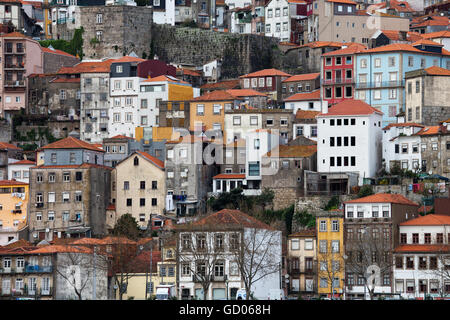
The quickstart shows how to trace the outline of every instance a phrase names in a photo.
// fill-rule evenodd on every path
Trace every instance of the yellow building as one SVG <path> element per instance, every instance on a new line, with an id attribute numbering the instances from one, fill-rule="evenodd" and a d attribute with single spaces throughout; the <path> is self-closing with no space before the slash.
<path id="1" fill-rule="evenodd" d="M 43 6 L 42 4 L 44 19 L 44 28 L 45 38 L 48 39 L 52 39 L 52 25 L 51 12 L 49 0 L 43 0 Z"/>
<path id="2" fill-rule="evenodd" d="M 23 231 L 27 223 L 27 209 L 29 193 L 29 185 L 26 183 L 13 180 L 0 180 L 0 245 L 5 245 L 10 241 L 14 239 L 19 240 L 19 232 Z"/>
<path id="3" fill-rule="evenodd" d="M 344 229 L 343 225 L 344 219 L 343 211 L 328 211 L 316 215 L 317 241 L 318 246 L 317 257 L 317 271 L 318 295 L 324 297 L 331 297 L 332 291 L 334 294 L 334 298 L 338 298 L 342 296 L 343 292 L 343 286 L 345 278 L 345 263 L 344 258 L 345 254 L 344 245 Z"/>
<path id="4" fill-rule="evenodd" d="M 191 100 L 190 107 L 190 123 L 189 130 L 193 131 L 196 130 L 222 130 L 223 132 L 224 124 L 225 110 L 230 110 L 233 108 L 235 97 L 225 91 L 220 90 L 216 90 Z"/>

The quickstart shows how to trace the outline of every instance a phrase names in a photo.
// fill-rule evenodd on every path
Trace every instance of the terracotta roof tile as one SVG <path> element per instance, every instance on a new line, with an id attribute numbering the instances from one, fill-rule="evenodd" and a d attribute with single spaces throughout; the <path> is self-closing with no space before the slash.
<path id="1" fill-rule="evenodd" d="M 412 42 L 412 46 L 416 47 L 417 46 L 423 45 L 428 46 L 437 46 L 441 47 L 445 46 L 434 41 L 425 39 L 421 39 L 417 41 L 413 43 Z"/>
<path id="2" fill-rule="evenodd" d="M 344 202 L 345 204 L 362 203 L 390 203 L 408 205 L 415 206 L 419 206 L 418 204 L 412 201 L 400 194 L 399 194 L 377 193 L 379 194 L 376 194 L 361 198 L 348 201 Z"/>
<path id="3" fill-rule="evenodd" d="M 142 81 L 143 83 L 152 82 L 168 82 L 184 84 L 188 84 L 191 85 L 189 83 L 179 79 L 165 75 L 161 75 L 159 76 Z"/>
<path id="4" fill-rule="evenodd" d="M 349 0 L 326 0 L 329 2 L 343 3 L 346 4 L 355 4 L 356 6 L 356 2 Z"/>
<path id="5" fill-rule="evenodd" d="M 235 97 L 239 97 L 256 96 L 262 96 L 267 97 L 267 95 L 261 92 L 251 89 L 228 89 L 230 90 L 226 90 L 226 92 Z"/>
<path id="6" fill-rule="evenodd" d="M 418 252 L 450 252 L 450 245 L 437 244 L 433 245 L 418 244 L 414 245 L 410 245 L 406 244 L 407 245 L 401 245 L 395 248 L 394 251 L 396 253 L 400 253 L 405 252 L 409 253 Z"/>
<path id="7" fill-rule="evenodd" d="M 241 174 L 225 173 L 221 173 L 223 174 L 219 174 L 213 177 L 213 179 L 245 179 L 245 174 Z"/>
<path id="8" fill-rule="evenodd" d="M 395 41 L 399 41 L 400 39 L 400 31 L 398 30 L 381 30 L 382 33 L 391 40 Z M 415 42 L 423 38 L 423 35 L 416 32 L 407 32 L 407 38 L 406 40 L 411 42 Z"/>
<path id="9" fill-rule="evenodd" d="M 289 238 L 300 237 L 306 236 L 311 237 L 312 235 L 312 237 L 316 236 L 316 229 L 314 228 L 310 228 L 312 229 L 307 229 L 299 231 L 295 233 L 288 235 Z"/>
<path id="10" fill-rule="evenodd" d="M 76 57 L 68 53 L 61 50 L 46 48 L 48 47 L 42 47 L 41 45 L 41 50 L 44 52 L 54 54 L 62 55 L 74 58 L 76 58 Z"/>
<path id="11" fill-rule="evenodd" d="M 299 120 L 304 119 L 315 119 L 318 114 L 320 114 L 320 112 L 319 111 L 301 110 L 299 110 L 296 112 L 295 119 Z"/>
<path id="12" fill-rule="evenodd" d="M 428 214 L 424 216 L 423 216 L 400 223 L 401 226 L 433 226 L 450 225 L 450 215 Z"/>
<path id="13" fill-rule="evenodd" d="M 367 115 L 375 113 L 382 115 L 383 113 L 379 110 L 360 100 L 345 100 L 333 106 L 328 109 L 328 113 L 322 113 L 318 116 L 329 116 L 352 115 Z"/>
<path id="14" fill-rule="evenodd" d="M 42 147 L 42 149 L 86 149 L 94 151 L 102 152 L 106 152 L 105 151 L 91 144 L 73 137 L 69 136 L 69 137 L 62 139 Z"/>
<path id="15" fill-rule="evenodd" d="M 136 242 L 125 237 L 121 236 L 120 237 L 114 236 L 109 236 L 102 239 L 103 244 L 121 244 L 134 245 L 138 244 Z"/>
<path id="16" fill-rule="evenodd" d="M 363 51 L 367 49 L 364 45 L 356 43 L 352 43 L 351 45 L 348 45 L 348 47 L 332 51 L 326 53 L 321 56 L 331 56 L 348 55 Z"/>
<path id="17" fill-rule="evenodd" d="M 320 73 L 307 73 L 309 74 L 304 74 L 294 75 L 282 81 L 283 83 L 286 82 L 302 81 L 309 80 L 313 80 L 317 79 L 320 75 Z"/>
<path id="18" fill-rule="evenodd" d="M 313 156 L 317 151 L 317 145 L 280 145 L 268 152 L 265 156 L 269 157 L 280 158 L 307 158 Z"/>
<path id="19" fill-rule="evenodd" d="M 134 62 L 134 61 L 138 62 L 145 61 L 144 59 L 127 56 L 117 59 L 110 59 L 103 61 L 80 62 L 74 66 L 70 67 L 63 67 L 58 70 L 58 74 L 70 74 L 91 73 L 110 73 L 110 68 L 112 63 L 125 62 Z"/>
<path id="20" fill-rule="evenodd" d="M 271 69 L 266 69 L 260 70 L 255 72 L 240 76 L 240 78 L 260 77 L 269 76 L 281 76 L 290 77 L 291 75 L 282 71 L 273 68 Z"/>
<path id="21" fill-rule="evenodd" d="M 155 157 L 152 156 L 146 152 L 140 151 L 136 151 L 137 153 L 146 159 L 151 162 L 158 167 L 162 169 L 164 169 L 164 162 Z"/>
<path id="22" fill-rule="evenodd" d="M 399 43 L 393 43 L 387 45 L 370 49 L 369 49 L 362 52 L 359 52 L 364 54 L 369 53 L 393 52 L 399 51 L 410 52 L 415 52 L 424 54 L 428 54 L 441 55 L 441 53 L 437 52 L 429 52 L 420 50 L 413 46 L 409 44 Z M 442 55 L 450 55 L 450 53 L 444 49 L 442 49 Z"/>
<path id="23" fill-rule="evenodd" d="M 191 100 L 192 101 L 234 101 L 235 97 L 226 91 L 222 90 L 216 90 L 198 97 Z"/>
<path id="24" fill-rule="evenodd" d="M 129 139 L 134 140 L 134 138 L 123 135 L 119 135 L 121 134 L 114 136 L 108 139 Z"/>
<path id="25" fill-rule="evenodd" d="M 83 246 L 65 245 L 48 245 L 29 252 L 34 254 L 41 253 L 45 254 L 45 253 L 49 254 L 56 253 L 93 253 L 92 249 L 87 248 Z"/>
<path id="26" fill-rule="evenodd" d="M 425 71 L 428 75 L 447 76 L 450 76 L 450 70 L 446 69 L 437 66 L 433 66 L 428 68 L 426 68 Z"/>
<path id="27" fill-rule="evenodd" d="M 18 150 L 22 150 L 22 149 L 12 144 L 4 142 L 0 142 L 0 149 L 9 149 Z"/>
<path id="28" fill-rule="evenodd" d="M 184 75 L 188 75 L 193 76 L 200 77 L 202 76 L 201 73 L 200 73 L 196 71 L 184 68 L 178 68 L 177 71 L 182 71 Z"/>
<path id="29" fill-rule="evenodd" d="M 393 127 L 419 127 L 423 128 L 425 126 L 417 123 L 392 123 L 381 129 L 384 130 L 388 130 Z"/>
<path id="30" fill-rule="evenodd" d="M 298 46 L 299 48 L 304 47 L 316 48 L 329 47 L 338 47 L 338 48 L 342 47 L 343 43 L 330 41 L 314 41 L 316 42 L 312 42 L 302 45 Z"/>
<path id="31" fill-rule="evenodd" d="M 298 93 L 291 96 L 283 100 L 286 102 L 293 101 L 303 101 L 320 100 L 320 89 L 318 89 L 316 90 L 311 92 L 305 93 Z"/>
<path id="32" fill-rule="evenodd" d="M 211 89 L 232 89 L 239 88 L 240 86 L 239 81 L 238 79 L 234 79 L 232 80 L 225 80 L 218 82 L 214 83 L 210 83 L 202 85 L 202 86 L 199 88 L 208 90 Z"/>
<path id="33" fill-rule="evenodd" d="M 20 186 L 27 185 L 29 184 L 27 183 L 14 180 L 0 180 L 0 187 L 9 186 L 15 186 L 22 185 Z"/>
<path id="34" fill-rule="evenodd" d="M 77 245 L 103 245 L 104 243 L 102 239 L 92 238 L 88 238 L 84 237 L 86 238 L 76 239 L 76 240 L 72 242 L 72 244 Z"/>
<path id="35" fill-rule="evenodd" d="M 196 221 L 191 224 L 194 226 L 202 226 L 219 227 L 223 226 L 249 228 L 265 229 L 272 230 L 276 230 L 268 225 L 255 218 L 244 213 L 239 210 L 227 209 L 223 209 L 206 217 Z"/>
<path id="36" fill-rule="evenodd" d="M 390 0 L 389 5 L 389 7 L 398 11 L 399 12 L 414 12 L 415 10 L 411 8 L 410 4 L 406 1 L 402 1 Z"/>
<path id="37" fill-rule="evenodd" d="M 421 135 L 419 136 L 426 135 L 435 135 L 440 133 L 440 126 L 426 126 L 421 130 L 414 135 Z"/>
<path id="38" fill-rule="evenodd" d="M 31 169 L 49 169 L 53 168 L 58 169 L 80 169 L 97 168 L 109 170 L 113 170 L 113 168 L 107 166 L 89 163 L 83 163 L 80 165 L 42 165 L 31 167 Z"/>
<path id="39" fill-rule="evenodd" d="M 18 38 L 16 37 L 23 38 L 27 38 L 31 39 L 31 38 L 19 32 L 10 32 L 12 33 L 8 33 L 0 35 L 0 37 L 9 38 Z M 21 2 L 19 1 L 13 1 L 3 0 L 0 2 Z"/>
<path id="40" fill-rule="evenodd" d="M 441 30 L 443 31 L 439 31 L 430 33 L 421 34 L 421 36 L 425 39 L 445 38 L 450 38 L 450 31 L 448 30 Z"/>

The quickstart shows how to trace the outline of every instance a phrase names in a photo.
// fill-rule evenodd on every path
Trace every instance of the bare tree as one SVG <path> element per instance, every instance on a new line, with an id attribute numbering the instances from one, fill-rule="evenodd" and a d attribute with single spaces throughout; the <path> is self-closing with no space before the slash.
<path id="1" fill-rule="evenodd" d="M 246 292 L 246 299 L 249 300 L 251 295 L 251 289 L 254 284 L 269 275 L 281 271 L 281 231 L 269 229 L 245 228 L 242 233 L 235 233 L 235 237 L 230 237 L 230 247 L 233 251 L 235 260 L 237 263 Z M 239 239 L 238 234 L 242 236 L 242 239 Z"/>
<path id="2" fill-rule="evenodd" d="M 322 252 L 319 250 L 317 254 L 318 271 L 318 279 L 326 279 L 327 283 L 327 287 L 330 287 L 330 296 L 334 298 L 334 290 L 341 285 L 335 286 L 335 279 L 341 276 L 344 272 L 344 258 L 341 250 L 339 250 L 340 248 L 337 250 L 331 246 Z"/>
<path id="3" fill-rule="evenodd" d="M 450 244 L 444 244 L 444 243 L 437 247 L 434 253 L 430 258 L 429 269 L 423 272 L 433 275 L 433 278 L 439 283 L 437 290 L 440 297 L 446 297 L 450 295 L 450 293 L 447 286 L 450 286 Z M 444 234 L 448 234 L 447 228 L 444 226 Z"/>
<path id="4" fill-rule="evenodd" d="M 390 274 L 393 266 L 393 259 L 389 240 L 380 237 L 377 227 L 371 228 L 366 227 L 359 230 L 356 238 L 346 240 L 346 262 L 345 269 L 347 274 L 351 273 L 364 280 L 364 285 L 368 292 L 371 300 L 373 300 L 375 288 L 381 285 L 383 275 Z M 377 232 L 374 231 L 375 228 Z"/>

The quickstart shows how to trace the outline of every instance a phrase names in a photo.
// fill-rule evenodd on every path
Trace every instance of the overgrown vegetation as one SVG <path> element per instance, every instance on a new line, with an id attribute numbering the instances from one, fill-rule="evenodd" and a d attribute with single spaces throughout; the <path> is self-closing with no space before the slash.
<path id="1" fill-rule="evenodd" d="M 296 212 L 293 218 L 293 220 L 299 224 L 300 225 L 307 228 L 311 228 L 315 227 L 316 223 L 316 221 L 315 216 L 309 213 L 308 212 L 307 210 L 303 210 L 299 212 Z"/>
<path id="2" fill-rule="evenodd" d="M 141 232 L 139 228 L 138 224 L 135 218 L 130 214 L 123 214 L 117 221 L 114 227 L 113 231 L 113 235 L 118 236 L 124 236 L 135 241 L 139 239 L 141 235 Z"/>
<path id="3" fill-rule="evenodd" d="M 326 211 L 335 210 L 339 208 L 340 202 L 339 197 L 337 196 L 333 196 L 328 202 L 324 208 L 322 208 Z"/>
<path id="4" fill-rule="evenodd" d="M 365 185 L 361 187 L 358 193 L 358 198 L 361 198 L 375 194 L 371 186 L 369 185 Z"/>
<path id="5" fill-rule="evenodd" d="M 75 29 L 73 37 L 71 41 L 68 41 L 60 39 L 56 40 L 44 40 L 38 41 L 42 47 L 48 47 L 51 45 L 55 49 L 63 51 L 70 54 L 78 57 L 82 59 L 84 55 L 82 50 L 83 44 L 83 40 L 82 35 L 84 31 L 83 27 L 79 28 L 80 29 Z"/>

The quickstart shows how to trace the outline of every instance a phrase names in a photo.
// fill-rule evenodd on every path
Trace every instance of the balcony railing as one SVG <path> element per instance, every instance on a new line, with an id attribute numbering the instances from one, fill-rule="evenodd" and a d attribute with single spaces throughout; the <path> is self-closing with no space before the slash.
<path id="1" fill-rule="evenodd" d="M 25 272 L 28 273 L 52 273 L 53 271 L 53 267 L 51 266 L 47 266 L 31 265 L 27 265 L 25 269 Z"/>
<path id="2" fill-rule="evenodd" d="M 25 81 L 23 80 L 9 80 L 5 81 L 5 87 L 25 87 Z"/>
<path id="3" fill-rule="evenodd" d="M 217 282 L 223 282 L 227 280 L 227 275 L 219 276 L 214 276 L 216 275 L 212 276 L 212 281 Z"/>
<path id="4" fill-rule="evenodd" d="M 65 18 L 60 18 L 58 19 L 57 20 L 57 24 L 66 24 L 67 23 L 67 19 Z"/>
<path id="5" fill-rule="evenodd" d="M 356 88 L 359 89 L 379 88 L 397 87 L 401 87 L 404 86 L 404 81 L 402 80 L 398 80 L 400 81 L 392 81 L 372 82 L 357 82 L 356 84 Z"/>
<path id="6" fill-rule="evenodd" d="M 324 85 L 341 84 L 349 84 L 354 83 L 354 79 L 352 78 L 337 78 L 333 79 L 328 79 L 322 80 L 322 84 Z"/>
<path id="7" fill-rule="evenodd" d="M 192 277 L 192 281 L 195 283 L 199 283 L 204 281 L 208 279 L 207 278 L 208 276 L 204 275 L 206 276 L 198 275 L 193 275 Z M 210 281 L 213 281 L 213 276 L 209 276 L 210 277 Z"/>
<path id="8" fill-rule="evenodd" d="M 24 63 L 17 64 L 5 63 L 4 68 L 7 69 L 24 69 Z"/>

